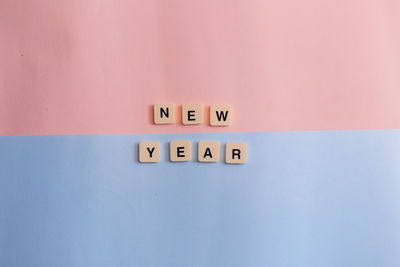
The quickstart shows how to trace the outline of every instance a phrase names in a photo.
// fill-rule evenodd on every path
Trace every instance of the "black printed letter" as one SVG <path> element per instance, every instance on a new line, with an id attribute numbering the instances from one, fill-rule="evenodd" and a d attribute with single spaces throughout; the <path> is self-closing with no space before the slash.
<path id="1" fill-rule="evenodd" d="M 212 154 L 210 148 L 207 147 L 204 154 L 203 158 L 206 158 L 208 155 L 211 159 L 212 158 Z"/>
<path id="2" fill-rule="evenodd" d="M 148 148 L 147 146 L 147 150 L 149 153 L 151 159 L 152 157 L 152 155 L 155 149 L 155 147 L 154 147 L 150 150 L 149 146 Z"/>
<path id="3" fill-rule="evenodd" d="M 169 107 L 168 109 L 167 107 L 165 112 L 164 108 L 160 108 L 160 117 L 162 118 L 164 114 L 168 119 L 169 115 Z"/>
<path id="4" fill-rule="evenodd" d="M 228 111 L 225 111 L 225 113 L 222 111 L 218 112 L 217 110 L 216 113 L 218 121 L 221 121 L 221 116 L 224 122 L 225 121 L 226 121 L 228 113 Z"/>
<path id="5" fill-rule="evenodd" d="M 177 157 L 185 157 L 184 152 L 184 147 L 177 147 Z"/>
<path id="6" fill-rule="evenodd" d="M 189 110 L 188 113 L 188 121 L 195 121 L 194 115 L 195 116 L 194 112 L 196 111 L 192 110 Z"/>
<path id="7" fill-rule="evenodd" d="M 239 161 L 240 159 L 240 153 L 241 153 L 240 149 L 232 149 L 232 159 L 235 159 L 235 156 L 238 156 Z"/>

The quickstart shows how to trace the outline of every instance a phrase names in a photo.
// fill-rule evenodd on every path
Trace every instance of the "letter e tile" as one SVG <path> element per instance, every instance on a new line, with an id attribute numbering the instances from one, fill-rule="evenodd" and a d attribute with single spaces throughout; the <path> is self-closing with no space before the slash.
<path id="1" fill-rule="evenodd" d="M 204 113 L 202 104 L 183 104 L 182 107 L 182 123 L 185 125 L 192 125 L 199 124 L 203 123 L 203 113 Z"/>
<path id="2" fill-rule="evenodd" d="M 181 161 L 189 161 L 191 158 L 191 142 L 189 141 L 171 141 L 170 144 L 170 161 L 174 162 Z"/>

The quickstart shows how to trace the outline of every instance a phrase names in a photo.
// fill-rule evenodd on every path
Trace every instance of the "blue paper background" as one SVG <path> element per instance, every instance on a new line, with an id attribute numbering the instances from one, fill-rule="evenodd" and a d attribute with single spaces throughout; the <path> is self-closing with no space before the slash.
<path id="1" fill-rule="evenodd" d="M 400 130 L 370 130 L 366 131 L 335 131 L 199 134 L 53 136 L 0 136 L 0 266 L 38 266 L 42 267 L 65 266 L 219 266 L 299 266 L 303 267 L 356 266 L 400 266 Z M 229 165 L 222 163 L 197 163 L 196 145 L 199 140 L 220 140 L 222 152 L 226 141 L 248 142 L 248 163 L 244 165 Z M 192 140 L 194 153 L 192 161 L 185 163 L 168 163 L 168 141 Z M 160 140 L 162 148 L 161 162 L 154 164 L 137 163 L 137 151 L 138 141 Z"/>

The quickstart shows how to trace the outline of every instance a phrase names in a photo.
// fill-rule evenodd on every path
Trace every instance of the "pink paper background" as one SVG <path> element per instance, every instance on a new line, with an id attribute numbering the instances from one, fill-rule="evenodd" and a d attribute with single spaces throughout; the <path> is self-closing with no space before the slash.
<path id="1" fill-rule="evenodd" d="M 240 0 L 208 0 L 110 1 L 0 0 L 0 135 L 41 134 L 153 133 L 224 131 L 260 131 L 400 128 L 400 0 Z M 214 103 L 228 103 L 233 105 L 233 126 L 225 128 L 174 125 L 152 126 L 150 109 L 153 103 L 169 101 L 177 104 L 199 102 L 207 106 Z"/>

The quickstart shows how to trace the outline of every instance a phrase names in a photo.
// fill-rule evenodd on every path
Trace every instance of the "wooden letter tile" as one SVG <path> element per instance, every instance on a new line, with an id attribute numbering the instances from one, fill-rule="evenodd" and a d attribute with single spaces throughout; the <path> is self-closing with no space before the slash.
<path id="1" fill-rule="evenodd" d="M 226 163 L 233 164 L 241 164 L 246 163 L 247 159 L 247 144 L 245 143 L 238 143 L 228 142 L 226 145 L 226 157 L 225 159 Z"/>
<path id="2" fill-rule="evenodd" d="M 198 144 L 198 161 L 201 162 L 218 162 L 219 160 L 219 142 L 215 141 L 200 141 Z"/>
<path id="3" fill-rule="evenodd" d="M 154 123 L 157 124 L 171 124 L 175 122 L 175 115 L 174 104 L 170 103 L 165 103 L 163 104 L 154 104 Z"/>
<path id="4" fill-rule="evenodd" d="M 231 106 L 229 105 L 211 105 L 210 110 L 210 125 L 213 126 L 227 126 L 231 124 Z"/>
<path id="5" fill-rule="evenodd" d="M 142 162 L 159 162 L 160 160 L 160 143 L 158 142 L 140 142 L 139 145 L 139 161 Z"/>
<path id="6" fill-rule="evenodd" d="M 177 161 L 189 161 L 191 158 L 191 145 L 190 141 L 171 141 L 170 144 L 170 161 L 176 162 Z"/>
<path id="7" fill-rule="evenodd" d="M 203 105 L 201 104 L 183 104 L 182 107 L 182 123 L 185 125 L 190 125 L 199 124 L 203 123 Z"/>

